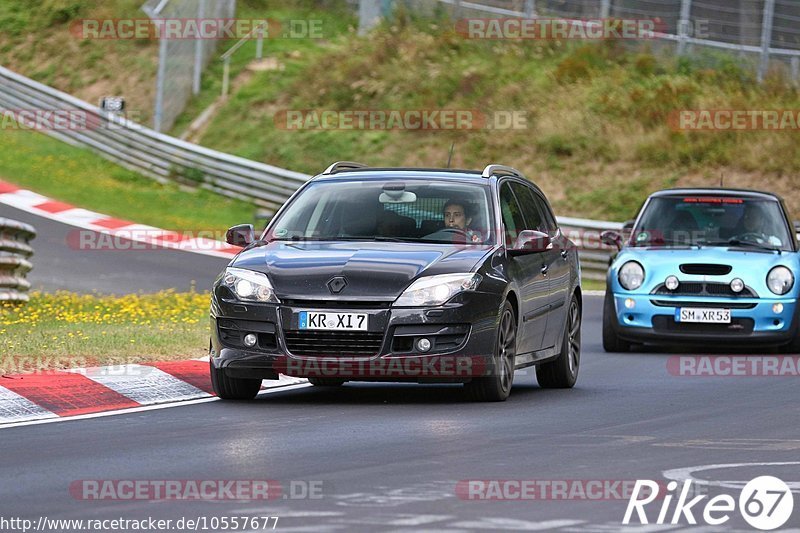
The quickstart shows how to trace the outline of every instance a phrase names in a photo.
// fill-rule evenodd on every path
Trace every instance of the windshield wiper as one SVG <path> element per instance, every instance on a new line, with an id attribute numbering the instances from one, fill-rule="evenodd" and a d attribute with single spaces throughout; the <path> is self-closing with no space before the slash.
<path id="1" fill-rule="evenodd" d="M 781 253 L 781 249 L 770 246 L 750 241 L 745 241 L 733 238 L 727 240 L 707 241 L 701 241 L 698 243 L 706 246 L 723 246 L 746 247 L 751 247 L 769 251 Z"/>
<path id="2" fill-rule="evenodd" d="M 331 237 L 324 240 L 339 241 L 365 241 L 388 242 L 414 242 L 417 240 L 415 239 L 408 238 L 404 239 L 395 237 L 383 236 L 366 236 L 362 237 L 352 236 L 343 236 L 341 237 Z"/>
<path id="3" fill-rule="evenodd" d="M 638 242 L 633 245 L 635 247 L 656 247 L 663 246 L 667 247 L 676 246 L 684 246 L 689 247 L 698 246 L 698 244 L 694 243 L 687 242 L 668 239 L 660 239 L 656 242 L 643 241 L 640 243 Z"/>

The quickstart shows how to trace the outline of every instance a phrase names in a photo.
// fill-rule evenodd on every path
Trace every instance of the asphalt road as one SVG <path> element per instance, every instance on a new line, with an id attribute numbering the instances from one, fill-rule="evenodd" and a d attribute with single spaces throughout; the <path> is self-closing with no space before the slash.
<path id="1" fill-rule="evenodd" d="M 123 294 L 137 292 L 153 292 L 170 288 L 182 291 L 189 290 L 194 283 L 198 290 L 209 290 L 215 277 L 228 263 L 227 259 L 168 249 L 140 250 L 79 250 L 69 245 L 68 236 L 77 228 L 0 204 L 0 216 L 31 224 L 37 229 L 38 234 L 32 244 L 34 248 L 33 269 L 28 276 L 33 289 L 52 291 L 60 289 L 87 293 L 96 291 L 107 294 Z"/>
<path id="2" fill-rule="evenodd" d="M 649 479 L 666 482 L 664 471 L 717 464 L 694 475 L 709 481 L 746 481 L 760 475 L 776 475 L 787 482 L 800 480 L 798 460 L 800 416 L 796 377 L 679 377 L 666 371 L 672 351 L 609 355 L 600 350 L 601 298 L 589 296 L 584 315 L 582 371 L 576 389 L 556 391 L 539 389 L 532 374 L 519 372 L 509 401 L 495 405 L 465 402 L 458 385 L 436 386 L 357 384 L 334 390 L 303 388 L 264 395 L 251 402 L 214 402 L 108 417 L 0 430 L 0 517 L 81 519 L 218 518 L 228 516 L 278 516 L 278 531 L 491 530 L 618 531 L 628 502 L 610 490 L 609 499 L 588 502 L 577 494 L 562 500 L 478 501 L 458 497 L 456 487 L 460 480 L 527 480 L 580 482 Z M 247 480 L 272 479 L 301 497 L 306 482 L 323 497 L 261 501 L 87 501 L 69 493 L 70 485 L 79 480 Z M 735 511 L 730 521 L 718 530 L 752 531 Z M 800 498 L 795 494 L 795 512 L 785 527 L 800 528 Z M 661 501 L 647 508 L 649 519 L 655 521 Z M 711 493 L 725 492 L 738 497 L 738 489 L 710 488 Z M 795 462 L 781 467 L 752 463 Z M 709 531 L 686 525 L 688 531 Z M 702 524 L 702 509 L 694 515 Z"/>

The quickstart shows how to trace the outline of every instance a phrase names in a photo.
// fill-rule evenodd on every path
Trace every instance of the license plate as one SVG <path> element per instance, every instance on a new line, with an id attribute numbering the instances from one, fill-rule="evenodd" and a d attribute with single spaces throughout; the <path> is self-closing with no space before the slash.
<path id="1" fill-rule="evenodd" d="M 731 323 L 730 309 L 714 309 L 692 308 L 678 308 L 675 316 L 676 322 L 695 323 Z"/>
<path id="2" fill-rule="evenodd" d="M 299 313 L 299 329 L 304 330 L 341 330 L 364 331 L 368 329 L 368 314 L 350 313 L 322 312 L 303 311 Z"/>

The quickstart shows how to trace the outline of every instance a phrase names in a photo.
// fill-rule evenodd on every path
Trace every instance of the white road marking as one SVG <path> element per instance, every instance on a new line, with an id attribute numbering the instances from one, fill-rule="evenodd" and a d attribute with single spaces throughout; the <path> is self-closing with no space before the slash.
<path id="1" fill-rule="evenodd" d="M 32 402 L 26 398 L 4 387 L 0 387 L 0 424 L 11 423 L 22 420 L 29 420 L 32 418 L 43 419 L 58 418 L 58 415 Z"/>
<path id="2" fill-rule="evenodd" d="M 718 464 L 704 465 L 666 470 L 661 473 L 666 479 L 676 481 L 680 483 L 690 479 L 694 484 L 702 486 L 708 486 L 741 490 L 748 481 L 709 480 L 696 478 L 693 474 L 699 472 L 711 470 L 740 468 L 758 466 L 781 466 L 800 465 L 799 461 L 792 462 L 762 462 Z M 800 492 L 800 482 L 796 481 L 788 481 L 784 479 L 783 480 L 793 492 Z"/>

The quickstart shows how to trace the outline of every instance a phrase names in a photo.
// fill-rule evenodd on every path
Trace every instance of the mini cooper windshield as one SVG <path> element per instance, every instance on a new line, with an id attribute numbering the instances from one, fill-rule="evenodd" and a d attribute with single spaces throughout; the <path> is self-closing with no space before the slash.
<path id="1" fill-rule="evenodd" d="M 493 223 L 489 208 L 488 186 L 446 181 L 411 179 L 385 180 L 321 181 L 308 186 L 288 205 L 271 227 L 267 240 L 369 240 L 436 243 L 493 244 Z"/>
<path id="2" fill-rule="evenodd" d="M 749 197 L 715 196 L 696 195 L 651 198 L 631 236 L 631 246 L 731 246 L 788 251 L 792 250 L 793 243 L 780 204 L 776 201 Z"/>

